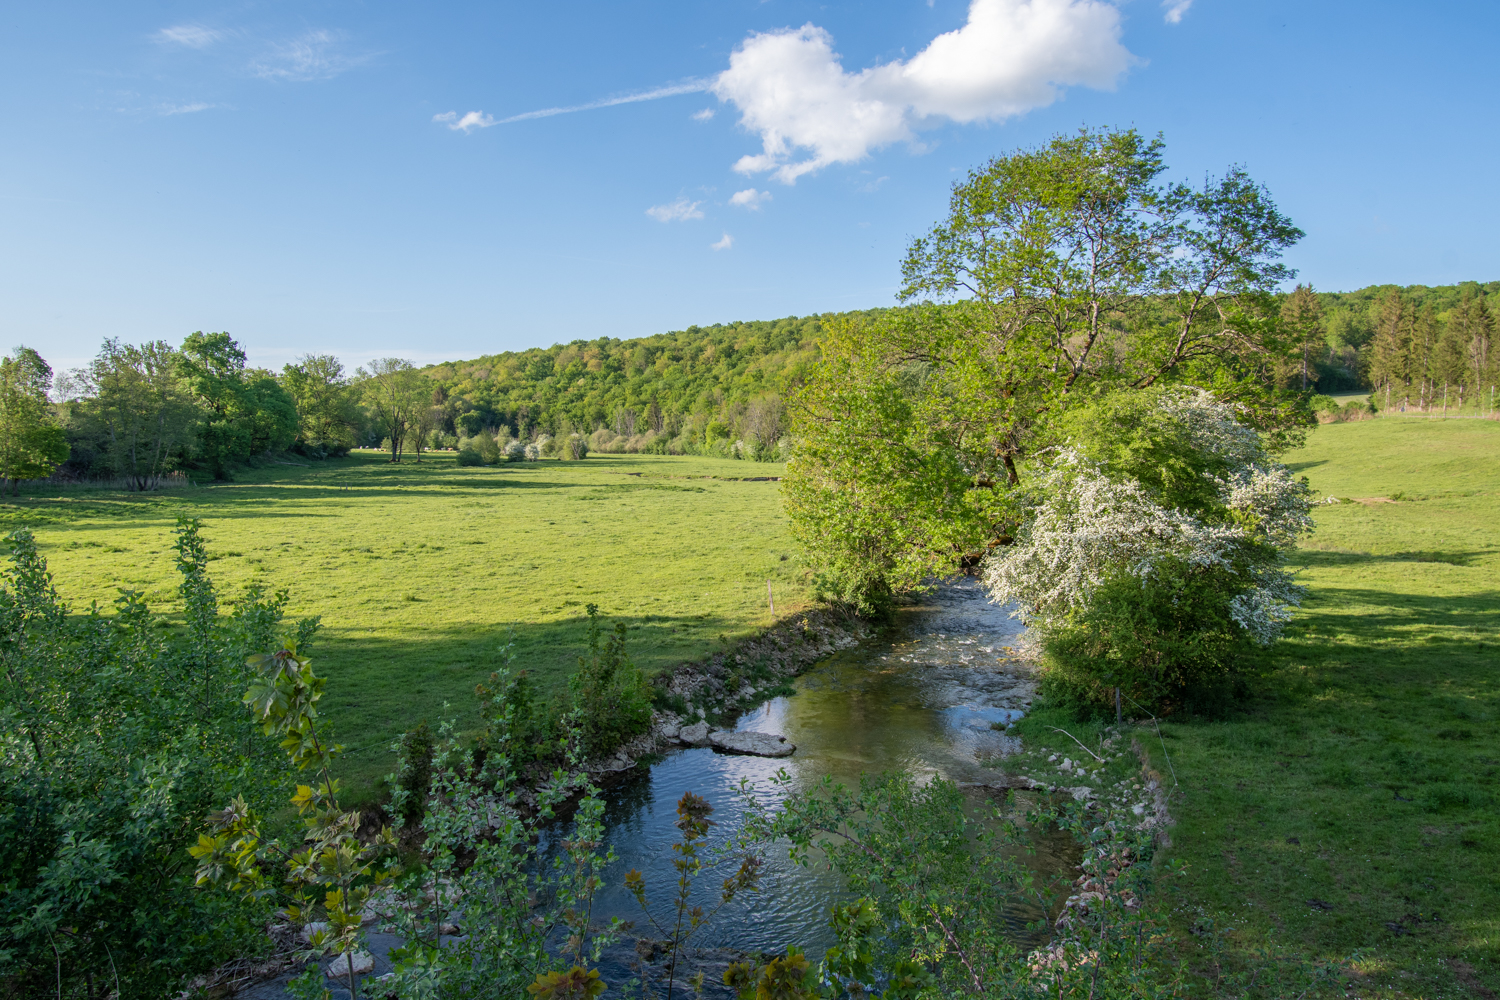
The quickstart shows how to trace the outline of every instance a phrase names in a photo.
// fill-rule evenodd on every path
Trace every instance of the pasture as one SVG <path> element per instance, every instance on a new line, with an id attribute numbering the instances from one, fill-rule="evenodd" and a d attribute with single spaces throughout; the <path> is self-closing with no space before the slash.
<path id="1" fill-rule="evenodd" d="M 550 461 L 462 469 L 447 452 L 396 465 L 366 451 L 338 461 L 266 466 L 230 483 L 152 494 L 42 487 L 0 505 L 0 527 L 31 526 L 60 591 L 77 612 L 95 601 L 108 608 L 121 587 L 143 592 L 154 609 L 169 616 L 180 610 L 170 534 L 178 515 L 202 518 L 222 603 L 229 603 L 249 584 L 291 591 L 290 616 L 321 615 L 324 626 L 313 652 L 316 670 L 331 679 L 322 705 L 337 737 L 348 747 L 347 774 L 367 794 L 390 768 L 389 744 L 416 722 L 474 718 L 473 687 L 493 670 L 495 652 L 513 627 L 517 668 L 530 670 L 544 689 L 560 689 L 582 650 L 586 604 L 629 624 L 631 656 L 649 672 L 701 657 L 771 624 L 766 582 L 773 584 L 778 618 L 807 605 L 805 570 L 786 533 L 776 482 L 742 479 L 781 475 L 781 465 L 697 458 L 598 455 L 579 462 Z"/>
<path id="2" fill-rule="evenodd" d="M 1222 719 L 1172 720 L 1161 727 L 1182 788 L 1175 802 L 1174 858 L 1187 865 L 1184 875 L 1167 881 L 1161 907 L 1205 989 L 1219 995 L 1265 995 L 1246 985 L 1273 965 L 1331 963 L 1348 987 L 1329 984 L 1329 994 L 1368 997 L 1473 997 L 1500 994 L 1500 537 L 1500 422 L 1389 417 L 1320 427 L 1286 461 L 1307 476 L 1318 493 L 1356 500 L 1317 508 L 1317 531 L 1293 555 L 1311 594 L 1250 700 Z M 1162 771 L 1161 746 L 1150 742 Z"/>

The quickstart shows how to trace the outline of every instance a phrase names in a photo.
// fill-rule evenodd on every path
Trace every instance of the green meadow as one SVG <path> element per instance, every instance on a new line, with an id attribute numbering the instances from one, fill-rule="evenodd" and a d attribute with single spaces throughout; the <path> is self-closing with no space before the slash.
<path id="1" fill-rule="evenodd" d="M 1160 902 L 1205 995 L 1268 996 L 1268 971 L 1298 963 L 1343 969 L 1342 984 L 1329 983 L 1326 995 L 1373 997 L 1482 997 L 1500 994 L 1500 527 L 1500 422 L 1389 417 L 1320 427 L 1286 461 L 1307 476 L 1319 495 L 1359 500 L 1317 508 L 1317 531 L 1294 555 L 1310 599 L 1270 658 L 1271 672 L 1251 699 L 1221 720 L 1178 720 L 1163 724 L 1163 742 L 1149 741 L 1160 769 L 1164 744 L 1181 785 L 1171 855 L 1186 865 L 1185 875 L 1167 880 Z"/>
<path id="2" fill-rule="evenodd" d="M 1156 907 L 1194 976 L 1194 996 L 1280 996 L 1272 970 L 1323 965 L 1337 973 L 1326 996 L 1462 997 L 1500 989 L 1500 422 L 1388 417 L 1319 427 L 1287 461 L 1333 502 L 1316 509 L 1317 531 L 1293 555 L 1310 598 L 1245 699 L 1217 718 L 1174 717 L 1148 745 L 1160 771 L 1177 775 L 1171 856 L 1183 871 L 1162 879 Z M 391 738 L 421 719 L 472 718 L 472 687 L 487 675 L 508 629 L 513 628 L 519 663 L 552 689 L 561 686 L 582 646 L 585 604 L 628 623 L 634 658 L 650 671 L 700 657 L 770 624 L 765 582 L 775 589 L 778 616 L 808 605 L 807 574 L 787 535 L 776 483 L 743 478 L 780 475 L 780 466 L 696 458 L 610 456 L 466 469 L 444 453 L 395 467 L 372 453 L 334 462 L 266 467 L 234 483 L 149 495 L 55 488 L 0 505 L 4 523 L 33 526 L 62 593 L 79 609 L 133 587 L 169 616 L 177 609 L 170 530 L 179 514 L 202 518 L 215 555 L 212 570 L 226 600 L 252 582 L 292 592 L 291 614 L 323 616 L 316 663 L 330 678 L 325 713 L 350 749 L 349 774 L 368 793 L 388 767 Z"/>
<path id="3" fill-rule="evenodd" d="M 375 453 L 356 453 L 347 459 L 303 465 L 277 464 L 246 473 L 236 482 L 151 494 L 51 488 L 0 505 L 0 525 L 32 527 L 59 590 L 77 611 L 112 602 L 120 587 L 140 591 L 167 616 L 180 611 L 171 546 L 177 516 L 200 518 L 214 558 L 210 571 L 226 604 L 252 584 L 291 592 L 290 616 L 320 615 L 324 624 L 313 652 L 316 670 L 330 678 L 323 713 L 349 751 L 348 775 L 367 792 L 390 767 L 391 740 L 418 721 L 475 717 L 474 686 L 494 669 L 496 652 L 513 628 L 517 668 L 528 669 L 544 688 L 560 689 L 583 649 L 587 604 L 630 627 L 630 653 L 648 673 L 701 657 L 771 624 L 766 581 L 771 581 L 778 617 L 808 604 L 805 571 L 787 536 L 776 482 L 745 479 L 781 475 L 781 465 L 713 459 L 622 455 L 463 469 L 445 452 L 394 465 Z"/>

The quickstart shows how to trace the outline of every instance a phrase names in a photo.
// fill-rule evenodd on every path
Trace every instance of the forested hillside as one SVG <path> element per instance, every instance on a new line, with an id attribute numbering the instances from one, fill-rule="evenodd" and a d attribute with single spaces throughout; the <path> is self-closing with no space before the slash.
<path id="1" fill-rule="evenodd" d="M 774 452 L 788 429 L 781 394 L 817 356 L 817 346 L 826 325 L 839 319 L 869 321 L 886 310 L 718 324 L 630 340 L 600 338 L 434 366 L 423 371 L 437 383 L 435 401 L 445 409 L 444 432 L 465 437 L 500 428 L 525 441 L 540 433 L 559 438 L 577 431 L 591 436 L 594 449 L 670 452 L 712 451 L 749 457 Z"/>
<path id="2" fill-rule="evenodd" d="M 191 334 L 178 349 L 161 340 L 136 346 L 109 340 L 89 367 L 59 376 L 46 413 L 46 387 L 52 372 L 33 350 L 16 355 L 15 370 L 39 373 L 11 394 L 37 404 L 4 406 L 7 441 L 0 473 L 11 479 L 43 477 L 70 453 L 63 472 L 73 478 L 117 477 L 147 489 L 175 470 L 224 479 L 238 466 L 285 450 L 313 458 L 342 453 L 352 446 L 386 447 L 395 457 L 432 448 L 469 446 L 487 462 L 541 454 L 583 454 L 590 450 L 705 454 L 752 459 L 785 458 L 793 419 L 784 400 L 818 358 L 820 344 L 831 326 L 846 320 L 866 324 L 900 313 L 898 308 L 873 310 L 718 324 L 627 340 L 603 337 L 416 368 L 399 359 L 380 359 L 352 372 L 330 356 L 306 356 L 278 373 L 247 367 L 244 350 L 227 334 Z M 1500 360 L 1493 350 L 1500 281 L 1446 286 L 1374 286 L 1350 292 L 1314 292 L 1303 288 L 1283 295 L 1279 317 L 1287 340 L 1300 346 L 1301 363 L 1282 368 L 1289 387 L 1325 394 L 1373 389 L 1376 406 L 1487 413 L 1495 407 L 1491 389 L 1500 384 Z M 66 432 L 67 444 L 43 449 L 30 426 L 50 425 Z"/>
<path id="3" fill-rule="evenodd" d="M 893 310 L 879 310 L 713 325 L 631 340 L 602 338 L 433 366 L 423 372 L 439 383 L 448 433 L 463 435 L 504 427 L 520 438 L 579 431 L 632 450 L 691 451 L 714 446 L 732 451 L 734 441 L 776 441 L 786 429 L 780 394 L 796 382 L 814 358 L 826 326 L 839 318 L 868 322 Z M 1315 292 L 1313 309 L 1283 308 L 1283 323 L 1304 327 L 1308 342 L 1308 391 L 1332 393 L 1396 386 L 1451 383 L 1452 406 L 1458 406 L 1460 386 L 1489 385 L 1496 375 L 1489 354 L 1495 308 L 1500 306 L 1500 281 L 1443 286 L 1373 286 L 1350 292 Z"/>
<path id="4" fill-rule="evenodd" d="M 1317 294 L 1321 343 L 1326 351 L 1316 369 L 1320 392 L 1375 389 L 1380 407 L 1441 407 L 1446 386 L 1449 410 L 1476 408 L 1500 378 L 1493 352 L 1496 308 L 1500 305 L 1500 282 L 1468 282 L 1445 286 L 1372 286 L 1352 292 Z"/>

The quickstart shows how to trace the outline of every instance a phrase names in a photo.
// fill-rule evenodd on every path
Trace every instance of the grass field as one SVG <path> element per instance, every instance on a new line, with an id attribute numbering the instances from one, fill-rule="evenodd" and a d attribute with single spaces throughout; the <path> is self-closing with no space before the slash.
<path id="1" fill-rule="evenodd" d="M 1500 454 L 1500 422 L 1387 418 L 1319 427 L 1289 461 L 1319 493 L 1352 501 L 1317 508 L 1318 529 L 1294 557 L 1311 595 L 1252 698 L 1226 719 L 1174 719 L 1162 727 L 1180 785 L 1171 855 L 1187 865 L 1158 898 L 1205 996 L 1265 996 L 1265 969 L 1328 961 L 1346 973 L 1325 995 L 1428 998 L 1500 995 Z M 515 623 L 521 665 L 560 685 L 581 647 L 584 603 L 630 622 L 633 654 L 649 670 L 693 658 L 769 623 L 764 581 L 772 579 L 780 614 L 806 604 L 805 570 L 787 536 L 775 483 L 689 477 L 778 475 L 780 467 L 711 460 L 615 456 L 463 470 L 447 456 L 395 467 L 367 454 L 338 462 L 263 470 L 237 483 L 156 496 L 71 491 L 0 504 L 0 520 L 33 525 L 63 593 L 78 606 L 111 600 L 118 585 L 144 590 L 162 611 L 176 608 L 169 531 L 179 513 L 200 517 L 215 551 L 214 576 L 229 597 L 251 580 L 292 590 L 294 614 L 323 614 L 326 628 L 315 656 L 331 678 L 326 713 L 356 752 L 351 771 L 366 788 L 387 769 L 390 737 L 422 718 L 465 717 L 507 624 Z"/>
<path id="2" fill-rule="evenodd" d="M 447 453 L 395 466 L 369 452 L 304 466 L 277 465 L 245 474 L 236 482 L 152 495 L 51 488 L 0 505 L 0 527 L 32 526 L 61 593 L 80 611 L 96 600 L 107 607 L 121 586 L 144 592 L 158 612 L 178 612 L 171 530 L 179 514 L 203 519 L 221 599 L 233 599 L 251 582 L 291 590 L 291 615 L 322 615 L 324 627 L 314 652 L 316 670 L 330 677 L 324 713 L 350 750 L 349 777 L 366 790 L 389 769 L 388 745 L 395 735 L 421 720 L 474 716 L 473 685 L 487 677 L 507 628 L 515 627 L 517 664 L 551 688 L 562 685 L 582 650 L 586 604 L 630 623 L 630 653 L 648 672 L 696 658 L 770 624 L 766 580 L 774 587 L 778 617 L 806 605 L 805 571 L 787 535 L 776 482 L 741 480 L 782 474 L 781 466 L 724 460 L 641 456 L 593 456 L 582 462 L 545 462 L 461 469 Z"/>
<path id="3" fill-rule="evenodd" d="M 1243 979 L 1272 963 L 1336 961 L 1353 976 L 1327 994 L 1367 997 L 1484 997 L 1500 995 L 1500 598 L 1500 423 L 1476 420 L 1435 421 L 1392 418 L 1319 427 L 1287 461 L 1308 476 L 1317 493 L 1367 501 L 1318 508 L 1317 531 L 1295 556 L 1311 599 L 1271 658 L 1275 671 L 1243 711 L 1224 721 L 1176 721 L 1162 726 L 1183 792 L 1175 802 L 1174 856 L 1188 868 L 1162 900 L 1206 989 L 1228 996 L 1272 994 L 1243 990 Z"/>

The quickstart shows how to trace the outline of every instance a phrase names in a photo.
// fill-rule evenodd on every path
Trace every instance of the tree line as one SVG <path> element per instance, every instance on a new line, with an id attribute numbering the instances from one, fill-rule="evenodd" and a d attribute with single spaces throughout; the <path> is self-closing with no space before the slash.
<path id="1" fill-rule="evenodd" d="M 60 464 L 75 479 L 114 478 L 135 489 L 151 489 L 175 472 L 222 478 L 260 457 L 288 452 L 312 459 L 342 455 L 353 447 L 384 447 L 395 461 L 433 449 L 469 446 L 487 462 L 543 451 L 548 440 L 556 442 L 550 453 L 643 452 L 783 460 L 789 453 L 793 414 L 787 402 L 822 361 L 829 337 L 849 327 L 925 322 L 936 316 L 962 327 L 969 304 L 911 298 L 901 307 L 711 325 L 634 339 L 602 337 L 418 368 L 400 358 L 378 359 L 352 372 L 331 355 L 307 355 L 275 372 L 248 366 L 244 349 L 227 333 L 193 333 L 177 348 L 160 339 L 135 346 L 108 339 L 89 366 L 57 377 L 37 351 L 22 347 L 0 362 L 0 478 L 14 491 L 21 480 L 48 477 Z M 1446 286 L 1373 286 L 1353 292 L 1319 292 L 1304 284 L 1287 293 L 1261 287 L 1253 336 L 1277 338 L 1279 350 L 1257 356 L 1267 378 L 1302 395 L 1370 390 L 1381 409 L 1479 413 L 1492 411 L 1500 364 L 1492 348 L 1500 282 Z M 1132 308 L 1166 319 L 1177 306 L 1169 289 L 1141 289 Z M 1121 316 L 1101 300 L 1094 346 L 1120 336 Z"/>
<path id="2" fill-rule="evenodd" d="M 313 459 L 341 456 L 354 447 L 384 447 L 394 461 L 471 443 L 481 453 L 503 457 L 507 436 L 519 455 L 526 443 L 575 440 L 574 450 L 721 454 L 754 459 L 784 456 L 789 428 L 780 393 L 813 359 L 829 316 L 718 325 L 628 341 L 608 337 L 421 368 L 401 358 L 381 358 L 351 372 L 333 355 L 305 355 L 278 372 L 248 366 L 245 350 L 226 332 L 194 332 L 177 347 L 162 339 L 134 345 L 110 338 L 86 367 L 57 375 L 37 352 L 24 346 L 0 362 L 0 474 L 16 489 L 20 479 L 46 478 L 60 467 L 70 479 L 116 479 L 131 489 L 152 489 L 177 472 L 223 479 L 247 463 L 285 452 Z"/>

